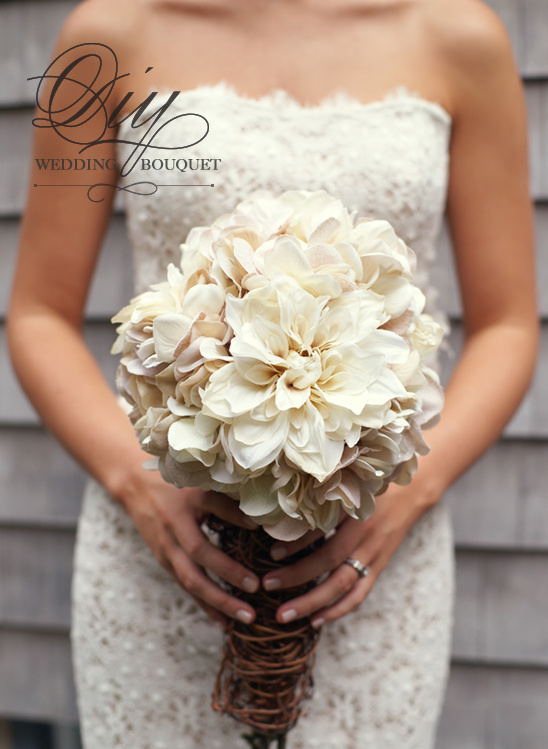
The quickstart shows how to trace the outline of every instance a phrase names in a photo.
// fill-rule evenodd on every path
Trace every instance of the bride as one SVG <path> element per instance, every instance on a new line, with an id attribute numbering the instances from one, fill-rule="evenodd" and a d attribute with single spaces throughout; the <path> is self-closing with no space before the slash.
<path id="1" fill-rule="evenodd" d="M 145 110 L 156 113 L 170 91 L 181 91 L 172 108 L 179 116 L 192 111 L 207 119 L 211 130 L 203 142 L 183 155 L 220 159 L 216 172 L 178 174 L 163 167 L 153 177 L 160 185 L 154 195 L 125 193 L 129 230 L 134 247 L 136 292 L 158 280 L 190 229 L 231 210 L 254 189 L 325 189 L 359 214 L 387 218 L 418 255 L 418 272 L 432 312 L 436 310 L 427 275 L 443 213 L 447 209 L 464 308 L 465 345 L 447 390 L 443 419 L 426 437 L 431 447 L 409 487 L 393 487 L 378 499 L 375 515 L 363 524 L 347 517 L 324 546 L 293 565 L 289 557 L 316 537 L 276 545 L 274 553 L 288 564 L 262 580 L 212 546 L 199 527 L 208 512 L 241 526 L 247 522 L 235 503 L 218 494 L 171 487 L 142 466 L 145 459 L 129 422 L 84 343 L 80 330 L 86 296 L 115 195 L 116 171 L 101 174 L 103 201 L 94 202 L 82 188 L 34 190 L 39 174 L 33 165 L 9 317 L 9 341 L 16 372 L 46 425 L 90 474 L 78 531 L 73 589 L 73 649 L 85 749 L 186 747 L 196 749 L 239 745 L 242 727 L 210 710 L 210 696 L 220 656 L 222 627 L 230 616 L 249 623 L 256 612 L 212 581 L 211 572 L 245 591 L 288 587 L 326 575 L 313 591 L 279 607 L 279 623 L 306 617 L 323 630 L 317 664 L 315 692 L 289 742 L 296 749 L 432 749 L 448 671 L 453 593 L 452 540 L 444 491 L 497 439 L 529 385 L 536 353 L 532 212 L 528 189 L 526 118 L 522 89 L 507 35 L 497 17 L 480 0 L 417 0 L 88 0 L 75 9 L 61 29 L 54 57 L 80 44 L 104 45 L 117 55 L 120 76 L 105 102 L 106 114 L 119 122 L 118 133 L 82 155 L 123 163 L 131 156 L 138 122 L 125 119 L 153 90 L 162 92 Z M 33 157 L 79 158 L 81 145 L 98 138 L 95 121 L 82 118 L 77 133 L 49 128 L 35 129 Z M 101 73 L 92 57 L 78 64 L 78 81 L 110 80 L 115 74 L 113 59 L 105 54 Z M 164 147 L 173 148 L 185 141 L 185 117 L 178 117 L 165 132 Z M 74 104 L 75 89 L 68 85 L 56 91 L 56 115 Z M 120 179 L 123 187 L 152 177 L 140 166 Z M 45 79 L 40 104 L 45 107 L 55 82 Z M 98 183 L 91 169 L 73 183 Z M 180 187 L 189 181 L 214 187 Z"/>

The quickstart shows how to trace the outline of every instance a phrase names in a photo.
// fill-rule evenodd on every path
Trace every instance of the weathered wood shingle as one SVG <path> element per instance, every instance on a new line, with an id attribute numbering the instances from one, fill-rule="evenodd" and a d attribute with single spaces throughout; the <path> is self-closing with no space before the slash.
<path id="1" fill-rule="evenodd" d="M 439 732 L 438 749 L 544 749 L 548 735 L 546 724 L 546 705 L 548 701 L 548 674 L 543 670 L 511 668 L 495 666 L 478 667 L 472 664 L 454 664 Z"/>
<path id="2" fill-rule="evenodd" d="M 1 627 L 0 632 L 0 662 L 2 666 L 2 680 L 0 684 L 0 714 L 12 718 L 66 722 L 77 721 L 77 714 L 70 656 L 69 640 L 66 634 L 44 630 L 36 631 L 18 628 Z"/>
<path id="3" fill-rule="evenodd" d="M 0 80 L 0 102 L 3 106 L 33 103 L 36 92 L 36 83 L 27 80 L 28 77 L 42 74 L 49 63 L 57 36 L 64 20 L 78 4 L 77 0 L 27 0 L 23 2 L 14 0 L 0 4 L 0 38 L 3 75 Z"/>

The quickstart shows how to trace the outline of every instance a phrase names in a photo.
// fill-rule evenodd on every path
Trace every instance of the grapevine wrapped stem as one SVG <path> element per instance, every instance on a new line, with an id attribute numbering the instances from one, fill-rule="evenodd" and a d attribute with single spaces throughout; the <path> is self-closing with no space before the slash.
<path id="1" fill-rule="evenodd" d="M 285 735 L 296 723 L 302 710 L 304 700 L 311 695 L 313 684 L 313 666 L 320 631 L 313 627 L 307 617 L 284 625 L 279 623 L 275 619 L 277 608 L 286 601 L 301 595 L 315 586 L 316 581 L 298 587 L 276 591 L 260 590 L 252 595 L 235 589 L 230 590 L 255 608 L 257 618 L 250 625 L 231 619 L 226 632 L 223 657 L 214 689 L 213 708 L 229 715 L 253 729 L 253 734 L 245 737 L 254 749 L 270 747 L 272 741 L 278 740 L 277 747 L 285 747 Z M 208 527 L 218 534 L 220 548 L 260 577 L 283 565 L 270 557 L 270 549 L 275 540 L 262 529 L 250 530 L 226 524 L 215 518 L 208 518 Z M 303 553 L 311 553 L 309 548 Z"/>

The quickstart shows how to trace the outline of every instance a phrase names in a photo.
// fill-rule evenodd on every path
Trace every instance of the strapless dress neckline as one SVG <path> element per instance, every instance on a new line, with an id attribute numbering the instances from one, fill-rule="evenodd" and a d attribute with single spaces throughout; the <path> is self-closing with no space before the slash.
<path id="1" fill-rule="evenodd" d="M 223 79 L 216 83 L 199 85 L 181 91 L 171 105 L 175 108 L 185 106 L 185 100 L 192 96 L 223 97 L 251 107 L 276 108 L 280 111 L 290 111 L 309 114 L 314 116 L 331 115 L 334 110 L 340 113 L 346 111 L 354 113 L 358 111 L 365 113 L 383 108 L 406 105 L 422 108 L 443 121 L 450 127 L 453 121 L 452 116 L 444 106 L 402 85 L 391 88 L 380 98 L 366 102 L 362 101 L 341 88 L 323 97 L 317 103 L 306 103 L 302 102 L 283 88 L 277 87 L 262 95 L 254 96 L 239 91 L 234 85 Z M 171 89 L 160 87 L 157 92 L 151 89 L 149 93 L 156 93 L 156 96 L 150 103 L 148 108 L 161 103 L 174 93 Z M 127 116 L 118 127 L 131 123 L 131 116 Z"/>

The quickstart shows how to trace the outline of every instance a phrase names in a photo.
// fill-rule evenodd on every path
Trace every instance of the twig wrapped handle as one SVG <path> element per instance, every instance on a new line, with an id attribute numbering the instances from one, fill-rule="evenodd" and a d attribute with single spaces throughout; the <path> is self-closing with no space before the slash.
<path id="1" fill-rule="evenodd" d="M 231 592 L 252 605 L 256 611 L 256 620 L 250 625 L 231 619 L 227 628 L 223 658 L 216 682 L 213 699 L 213 709 L 225 713 L 255 729 L 254 742 L 262 736 L 267 743 L 259 745 L 268 747 L 274 738 L 284 736 L 296 724 L 302 709 L 303 700 L 311 695 L 313 685 L 312 672 L 320 631 L 312 626 L 308 618 L 285 624 L 278 623 L 275 617 L 277 609 L 285 601 L 303 594 L 315 586 L 316 581 L 295 588 L 273 591 L 260 590 L 252 595 L 232 588 Z M 219 547 L 226 553 L 261 577 L 268 572 L 288 563 L 274 562 L 269 553 L 275 540 L 262 529 L 249 530 L 226 524 L 215 518 L 209 517 L 206 525 L 219 535 Z M 306 555 L 312 550 L 312 546 L 299 555 Z"/>

